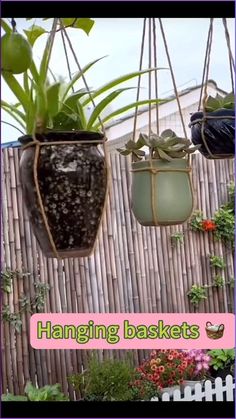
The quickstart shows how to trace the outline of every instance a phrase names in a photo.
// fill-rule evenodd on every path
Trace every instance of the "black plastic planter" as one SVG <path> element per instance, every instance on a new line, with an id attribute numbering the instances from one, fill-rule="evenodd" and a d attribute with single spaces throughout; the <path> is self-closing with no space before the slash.
<path id="1" fill-rule="evenodd" d="M 205 120 L 203 123 L 203 112 L 197 112 L 192 115 L 190 119 L 191 134 L 191 138 L 194 145 L 201 145 L 199 152 L 208 159 L 220 159 L 233 158 L 235 151 L 235 114 L 233 110 L 224 109 L 220 109 L 206 114 Z M 202 135 L 202 125 L 204 122 L 204 139 Z"/>
<path id="2" fill-rule="evenodd" d="M 20 172 L 23 190 L 23 197 L 35 235 L 44 254 L 48 257 L 81 257 L 88 256 L 93 251 L 104 208 L 107 189 L 107 162 L 105 157 L 98 147 L 99 144 L 104 144 L 104 136 L 98 133 L 88 132 L 52 132 L 43 136 L 37 135 L 37 141 L 32 143 L 33 139 L 27 135 L 18 139 L 25 146 L 20 161 Z"/>

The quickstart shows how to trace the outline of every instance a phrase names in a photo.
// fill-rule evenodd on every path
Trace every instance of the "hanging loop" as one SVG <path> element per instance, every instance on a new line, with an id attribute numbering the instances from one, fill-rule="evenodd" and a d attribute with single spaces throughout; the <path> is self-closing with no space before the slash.
<path id="1" fill-rule="evenodd" d="M 152 86 L 152 80 L 153 76 L 154 76 L 154 80 L 155 98 L 158 100 L 158 92 L 157 63 L 158 59 L 157 55 L 156 26 L 156 18 L 148 18 L 148 66 L 150 70 L 154 65 L 154 75 L 150 72 L 148 78 L 148 99 L 151 100 Z M 182 111 L 179 97 L 177 87 L 175 80 L 173 68 L 171 61 L 166 38 L 164 29 L 162 19 L 158 19 L 162 37 L 171 75 L 172 82 L 179 111 L 183 132 L 186 139 L 187 137 L 187 132 Z M 141 48 L 140 55 L 140 60 L 139 71 L 141 71 L 142 67 L 144 52 L 144 47 L 146 31 L 146 24 L 147 18 L 144 19 Z M 148 110 L 148 132 L 150 137 L 151 132 L 152 118 L 152 108 L 151 103 L 149 103 Z M 135 141 L 137 126 L 137 122 L 138 110 L 136 106 L 134 117 L 133 137 L 133 141 Z M 159 108 L 158 102 L 155 104 L 156 112 L 156 126 L 157 136 L 160 132 L 159 125 Z M 140 92 L 140 88 L 141 74 L 138 79 L 137 94 L 136 100 L 138 101 Z M 151 148 L 149 156 L 150 162 L 153 157 L 153 151 Z M 190 155 L 187 155 L 188 163 L 190 160 Z"/>

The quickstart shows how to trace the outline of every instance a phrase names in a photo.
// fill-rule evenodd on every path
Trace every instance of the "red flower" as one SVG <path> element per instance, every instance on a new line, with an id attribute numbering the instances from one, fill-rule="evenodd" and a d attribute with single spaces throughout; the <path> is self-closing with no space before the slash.
<path id="1" fill-rule="evenodd" d="M 214 231 L 217 227 L 215 223 L 213 221 L 209 220 L 203 220 L 202 223 L 202 227 L 204 231 Z"/>

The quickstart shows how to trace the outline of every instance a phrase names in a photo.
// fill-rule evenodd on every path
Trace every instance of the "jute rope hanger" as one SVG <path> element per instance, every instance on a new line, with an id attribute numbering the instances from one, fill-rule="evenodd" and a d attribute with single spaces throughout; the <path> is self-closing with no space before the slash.
<path id="1" fill-rule="evenodd" d="M 150 69 L 153 63 L 155 70 L 153 71 L 154 75 L 155 91 L 155 96 L 158 100 L 158 81 L 157 58 L 157 53 L 156 30 L 156 18 L 144 18 L 142 38 L 140 56 L 140 60 L 139 71 L 142 71 L 142 67 L 144 52 L 145 38 L 147 22 L 148 19 L 148 65 Z M 169 66 L 172 81 L 179 112 L 184 135 L 187 139 L 187 133 L 182 111 L 179 97 L 172 64 L 171 61 L 162 19 L 158 18 L 161 33 Z M 136 106 L 134 117 L 133 134 L 133 140 L 135 140 L 137 127 L 138 109 Z M 157 135 L 159 135 L 159 107 L 158 103 L 155 104 L 156 112 L 156 127 Z M 151 85 L 152 75 L 150 71 L 148 75 L 149 80 L 148 85 L 148 96 L 151 100 Z M 149 136 L 151 132 L 151 113 L 152 107 L 149 103 L 148 131 L 149 129 Z M 141 79 L 141 75 L 139 75 L 138 80 L 137 93 L 136 100 L 139 101 Z M 152 152 L 150 155 L 150 162 L 152 159 Z M 190 162 L 190 155 L 188 155 L 188 162 Z"/>
<path id="2" fill-rule="evenodd" d="M 61 259 L 57 250 L 55 242 L 53 238 L 46 213 L 44 207 L 42 197 L 40 190 L 38 179 L 38 166 L 40 155 L 41 147 L 46 146 L 57 145 L 87 144 L 91 144 L 91 141 L 86 140 L 72 141 L 60 141 L 56 142 L 52 141 L 45 142 L 41 142 L 37 139 L 35 134 L 32 135 L 33 140 L 21 148 L 24 150 L 30 147 L 35 147 L 34 159 L 33 166 L 33 174 L 36 190 L 39 207 L 44 224 L 53 253 L 57 259 Z M 67 41 L 75 61 L 80 72 L 85 86 L 94 108 L 96 107 L 95 103 L 76 55 L 69 37 L 61 19 L 59 20 L 61 27 L 61 34 L 67 65 L 70 80 L 72 79 L 72 75 L 70 67 L 69 60 L 66 47 L 65 37 Z M 105 161 L 105 168 L 108 173 L 108 165 L 107 163 L 108 159 L 106 145 L 107 138 L 106 138 L 104 125 L 99 115 L 98 119 L 102 128 L 103 138 L 99 140 L 93 140 L 92 144 L 102 145 L 103 146 Z M 50 32 L 49 38 L 54 39 L 56 31 L 56 27 L 58 22 L 58 18 L 54 18 L 53 27 L 51 34 Z M 106 193 L 105 202 L 107 199 L 108 191 Z M 102 214 L 100 220 L 100 224 L 101 226 Z"/>
<path id="3" fill-rule="evenodd" d="M 166 169 L 155 167 L 153 161 L 152 150 L 150 150 L 149 157 L 149 166 L 142 168 L 133 166 L 131 172 L 150 172 L 151 192 L 151 205 L 153 221 L 152 225 L 159 226 L 159 223 L 157 213 L 157 182 L 157 176 L 161 173 L 173 172 L 184 173 L 188 174 L 191 190 L 193 195 L 192 183 L 190 175 L 191 169 L 190 160 L 191 158 L 189 153 L 186 160 L 188 167 L 181 169 L 173 169 L 167 166 Z M 142 66 L 144 53 L 145 35 L 147 23 L 148 19 L 148 65 L 150 69 L 154 66 L 155 97 L 158 99 L 158 84 L 157 75 L 158 71 L 157 66 L 157 53 L 156 30 L 156 18 L 144 18 L 142 39 L 141 46 L 139 70 L 142 70 Z M 166 38 L 162 20 L 160 17 L 158 20 L 168 62 L 177 103 L 184 135 L 187 139 L 187 133 L 185 125 L 177 88 L 174 75 L 173 67 L 171 61 Z M 152 108 L 151 103 L 149 103 L 148 110 L 148 132 L 150 137 L 151 132 L 152 116 Z M 158 101 L 155 105 L 156 113 L 156 130 L 158 136 L 160 134 L 159 119 L 159 108 Z M 133 141 L 135 141 L 137 124 L 138 111 L 136 106 L 134 117 L 133 136 Z M 148 98 L 151 99 L 152 75 L 149 71 L 148 78 Z M 139 101 L 141 74 L 138 79 L 138 87 L 136 100 Z M 132 156 L 132 160 L 134 164 L 134 159 Z M 165 224 L 169 226 L 169 223 Z"/>

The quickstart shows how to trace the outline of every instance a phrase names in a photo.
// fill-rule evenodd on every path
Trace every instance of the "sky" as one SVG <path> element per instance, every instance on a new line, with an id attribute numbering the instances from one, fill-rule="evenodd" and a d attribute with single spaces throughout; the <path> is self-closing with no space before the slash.
<path id="1" fill-rule="evenodd" d="M 97 63 L 86 75 L 86 81 L 90 87 L 96 88 L 113 79 L 127 73 L 138 70 L 139 66 L 143 19 L 135 18 L 96 18 L 94 26 L 88 36 L 80 30 L 67 29 L 81 67 L 95 59 L 103 56 L 107 56 Z M 195 86 L 201 83 L 206 44 L 209 23 L 209 19 L 203 18 L 167 18 L 162 20 L 166 37 L 177 86 L 179 90 Z M 214 28 L 209 77 L 217 82 L 218 87 L 226 91 L 231 91 L 230 74 L 226 43 L 223 25 L 221 19 L 214 19 Z M 173 93 L 173 86 L 162 40 L 157 21 L 157 57 L 158 67 L 167 67 L 167 69 L 158 71 L 158 89 L 160 98 L 165 97 Z M 60 34 L 57 34 L 52 56 L 50 67 L 56 75 L 68 78 L 68 74 L 64 52 L 62 46 Z M 16 19 L 18 33 L 23 33 L 23 29 L 26 29 L 34 23 L 49 29 L 51 24 L 50 20 L 43 22 L 38 18 L 29 22 L 25 18 Z M 2 123 L 1 128 L 1 142 L 16 141 L 20 134 L 17 130 Z M 137 92 L 136 88 L 121 95 L 111 109 L 113 110 L 135 100 Z M 33 52 L 35 61 L 39 62 L 45 44 L 46 36 L 45 34 L 36 41 Z M 234 19 L 227 19 L 231 40 L 231 49 L 235 52 L 235 28 Z M 2 89 L 2 99 L 14 104 L 14 97 L 3 82 Z M 141 77 L 141 99 L 148 99 L 147 78 Z M 70 65 L 72 73 L 78 71 L 77 65 L 69 52 Z M 148 68 L 147 57 L 148 44 L 146 38 L 145 45 L 145 59 L 144 68 Z M 136 87 L 138 81 L 134 79 L 128 82 L 123 86 Z M 13 122 L 2 111 L 2 120 Z M 21 81 L 22 75 L 16 76 Z M 85 87 L 81 83 L 78 88 Z"/>

